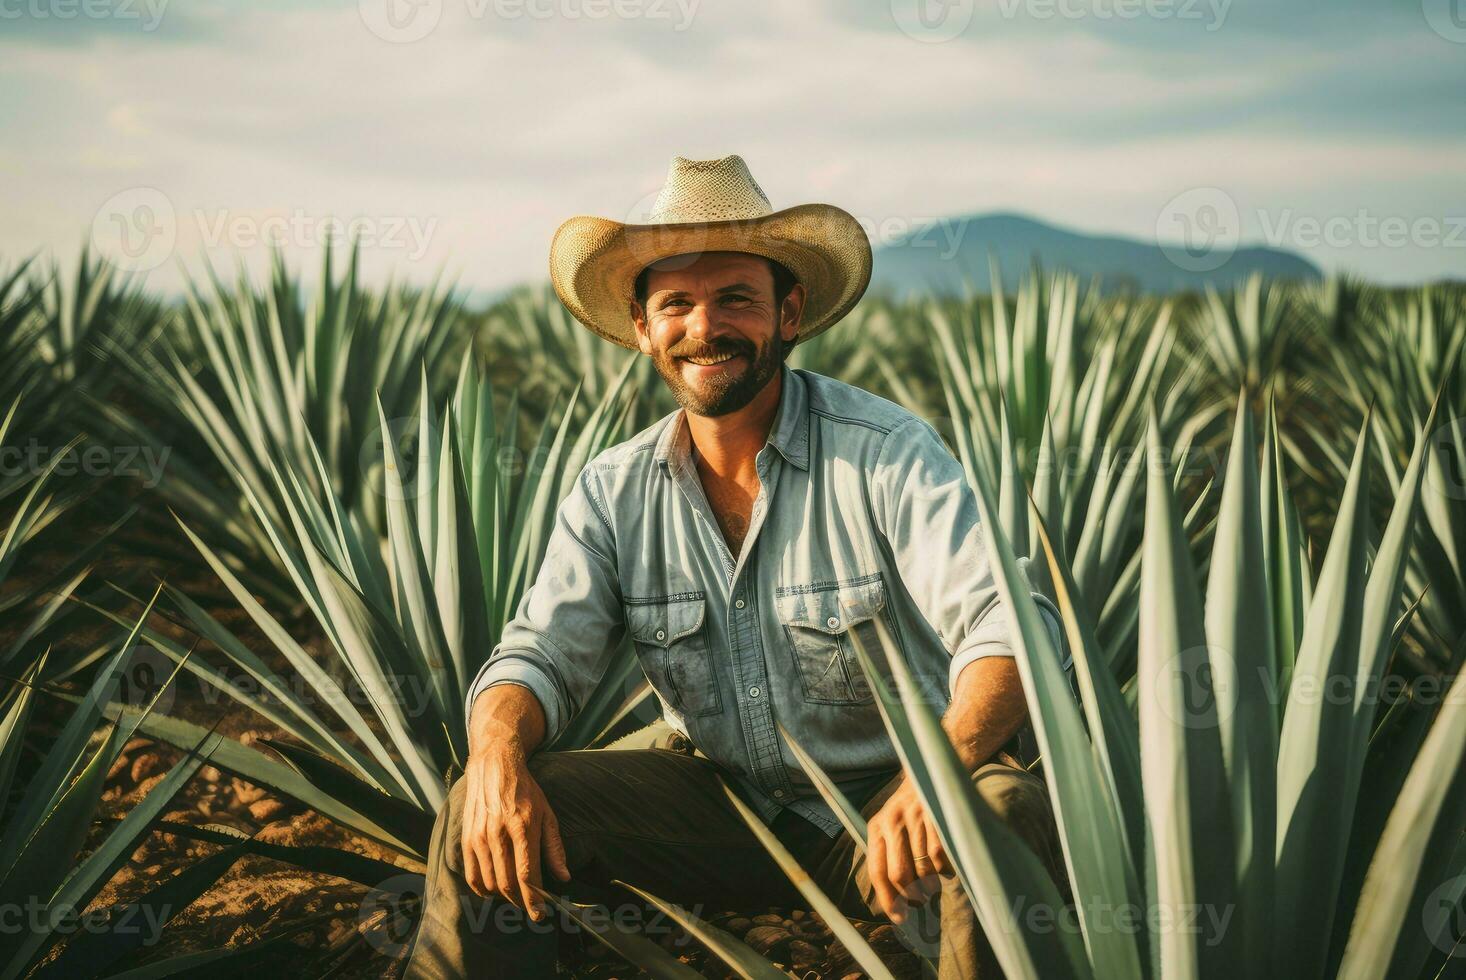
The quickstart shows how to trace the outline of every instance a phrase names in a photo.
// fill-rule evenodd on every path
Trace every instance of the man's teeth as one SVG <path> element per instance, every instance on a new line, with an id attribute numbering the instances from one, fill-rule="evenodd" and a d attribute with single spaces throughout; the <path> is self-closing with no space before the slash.
<path id="1" fill-rule="evenodd" d="M 702 366 L 709 366 L 721 363 L 734 357 L 734 354 L 724 354 L 720 355 L 707 357 L 690 357 L 684 358 L 692 363 Z"/>

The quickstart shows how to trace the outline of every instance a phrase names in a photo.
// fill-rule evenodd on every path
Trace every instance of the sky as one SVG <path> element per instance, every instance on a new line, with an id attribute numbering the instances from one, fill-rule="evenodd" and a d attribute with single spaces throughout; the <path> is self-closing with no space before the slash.
<path id="1" fill-rule="evenodd" d="M 315 268 L 323 243 L 357 233 L 368 277 L 426 283 L 440 274 L 466 290 L 487 292 L 546 276 L 548 244 L 560 221 L 581 213 L 635 221 L 661 185 L 670 159 L 742 155 L 776 208 L 823 200 L 855 214 L 878 245 L 945 217 L 994 211 L 1017 212 L 1081 231 L 1206 246 L 1269 244 L 1301 253 L 1322 267 L 1395 284 L 1466 277 L 1466 0 L 1300 3 L 1263 0 L 346 0 L 0 0 L 0 270 L 34 254 L 67 265 L 89 244 L 168 292 L 205 268 L 261 267 L 272 241 L 298 266 Z"/>

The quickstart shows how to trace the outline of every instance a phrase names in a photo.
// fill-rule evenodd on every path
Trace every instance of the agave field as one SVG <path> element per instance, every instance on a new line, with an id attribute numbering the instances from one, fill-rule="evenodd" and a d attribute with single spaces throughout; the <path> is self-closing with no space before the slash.
<path id="1" fill-rule="evenodd" d="M 468 308 L 449 286 L 364 288 L 352 254 L 331 256 L 308 277 L 276 260 L 264 279 L 198 277 L 182 299 L 163 298 L 86 253 L 66 268 L 22 261 L 0 268 L 0 977 L 231 975 L 286 963 L 291 975 L 394 976 L 415 926 L 432 821 L 466 755 L 464 691 L 535 576 L 559 502 L 589 459 L 675 408 L 646 358 L 599 341 L 570 318 L 546 287 L 523 287 L 483 309 Z M 891 736 L 928 805 L 1006 974 L 1029 978 L 1466 977 L 1466 433 L 1466 287 L 1386 289 L 1347 279 L 1298 284 L 1253 279 L 1234 291 L 1163 297 L 1109 293 L 1066 274 L 1034 270 L 1012 295 L 984 272 L 966 297 L 866 298 L 845 323 L 795 350 L 790 364 L 871 389 L 932 420 L 964 465 L 987 525 L 986 548 L 1016 622 L 1014 641 L 1073 894 L 1062 896 L 1035 859 L 980 801 L 899 656 L 882 677 L 862 649 Z M 641 892 L 678 926 L 673 939 L 623 932 L 583 934 L 567 962 L 582 977 L 915 977 L 935 972 L 890 926 L 849 922 L 815 889 L 805 910 L 734 909 L 701 916 Z M 556 747 L 618 749 L 654 718 L 654 700 L 627 649 Z M 1024 574 L 1060 608 L 1074 667 L 1064 670 L 1022 581 Z M 821 773 L 810 772 L 860 843 L 866 827 Z M 769 849 L 809 889 L 775 838 Z M 789 927 L 750 933 L 753 916 Z"/>

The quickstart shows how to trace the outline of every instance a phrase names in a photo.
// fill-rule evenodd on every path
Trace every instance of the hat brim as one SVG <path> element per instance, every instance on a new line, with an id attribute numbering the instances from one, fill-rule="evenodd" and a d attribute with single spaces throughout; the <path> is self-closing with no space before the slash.
<path id="1" fill-rule="evenodd" d="M 798 340 L 803 341 L 834 325 L 856 304 L 870 283 L 872 255 L 869 239 L 855 218 L 837 206 L 806 203 L 758 218 L 716 222 L 653 224 L 627 224 L 590 216 L 572 217 L 558 228 L 550 248 L 550 275 L 557 295 L 578 321 L 602 337 L 627 348 L 638 348 L 631 312 L 635 279 L 647 265 L 673 256 L 710 252 L 741 252 L 768 257 L 786 266 L 807 291 Z"/>

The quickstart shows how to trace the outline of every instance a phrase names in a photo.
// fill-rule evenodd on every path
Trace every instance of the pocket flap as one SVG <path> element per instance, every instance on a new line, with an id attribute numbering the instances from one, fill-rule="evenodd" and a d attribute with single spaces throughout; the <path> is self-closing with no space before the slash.
<path id="1" fill-rule="evenodd" d="M 705 598 L 700 594 L 688 594 L 669 598 L 649 599 L 626 598 L 626 616 L 628 630 L 635 641 L 654 646 L 667 647 L 678 640 L 694 633 L 702 627 L 705 615 Z"/>
<path id="2" fill-rule="evenodd" d="M 781 621 L 788 625 L 804 627 L 832 634 L 843 632 L 850 626 L 873 618 L 885 605 L 884 583 L 879 579 L 853 584 L 837 584 L 815 591 L 797 589 L 788 591 L 780 590 L 775 597 L 776 608 Z"/>

